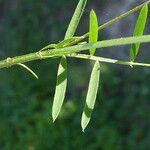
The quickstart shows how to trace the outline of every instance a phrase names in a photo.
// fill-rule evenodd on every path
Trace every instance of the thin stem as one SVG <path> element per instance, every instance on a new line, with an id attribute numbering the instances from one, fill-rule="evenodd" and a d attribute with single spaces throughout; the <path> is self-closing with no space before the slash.
<path id="1" fill-rule="evenodd" d="M 108 63 L 115 64 L 124 65 L 133 66 L 137 66 L 150 67 L 150 64 L 140 63 L 134 62 L 122 61 L 114 59 L 112 59 L 101 57 L 94 56 L 82 54 L 76 54 L 78 55 L 68 56 L 70 57 L 84 59 L 86 59 L 90 60 L 103 62 Z"/>

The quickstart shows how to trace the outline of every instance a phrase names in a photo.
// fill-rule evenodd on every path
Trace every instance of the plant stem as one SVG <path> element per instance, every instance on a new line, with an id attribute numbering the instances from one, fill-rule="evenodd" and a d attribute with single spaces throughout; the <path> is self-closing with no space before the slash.
<path id="1" fill-rule="evenodd" d="M 108 63 L 115 64 L 124 65 L 133 66 L 137 66 L 150 67 L 150 64 L 140 63 L 134 62 L 122 61 L 114 59 L 112 59 L 101 57 L 93 56 L 82 54 L 78 54 L 73 56 L 68 56 L 70 57 L 83 59 L 87 59 L 90 60 L 103 62 Z"/>
<path id="2" fill-rule="evenodd" d="M 72 53 L 79 52 L 85 50 L 87 50 L 91 48 L 103 48 L 107 47 L 116 46 L 124 45 L 136 43 L 143 43 L 150 42 L 150 35 L 146 35 L 144 36 L 132 37 L 122 38 L 110 40 L 106 40 L 93 43 L 90 43 L 78 45 L 67 47 L 57 49 L 53 49 L 42 51 L 37 52 L 28 54 L 15 57 L 11 58 L 8 58 L 4 60 L 0 61 L 0 68 L 10 67 L 14 65 L 18 65 L 18 63 L 23 63 L 35 60 L 42 59 L 50 58 L 54 57 L 58 57 L 60 56 L 74 54 Z"/>

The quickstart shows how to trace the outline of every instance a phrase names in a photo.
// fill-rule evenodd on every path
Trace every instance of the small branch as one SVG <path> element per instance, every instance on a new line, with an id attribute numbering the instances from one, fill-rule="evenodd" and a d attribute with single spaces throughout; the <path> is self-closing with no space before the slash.
<path id="1" fill-rule="evenodd" d="M 82 54 L 78 54 L 76 55 L 68 56 L 70 57 L 84 59 L 86 59 L 90 60 L 103 62 L 108 63 L 115 64 L 124 65 L 133 66 L 137 66 L 150 67 L 150 64 L 140 63 L 134 62 L 122 61 L 114 59 L 112 59 L 101 57 L 93 56 Z"/>

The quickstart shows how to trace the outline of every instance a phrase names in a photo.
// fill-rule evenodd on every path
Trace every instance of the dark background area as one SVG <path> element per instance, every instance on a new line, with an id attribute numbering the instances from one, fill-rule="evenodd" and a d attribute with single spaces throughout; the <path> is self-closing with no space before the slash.
<path id="1" fill-rule="evenodd" d="M 27 71 L 17 66 L 0 70 L 0 150 L 46 150 L 53 149 L 74 150 L 78 149 L 83 150 L 150 150 L 150 72 L 149 68 L 136 67 L 132 68 L 128 66 L 119 66 L 107 64 L 102 64 L 100 87 L 94 111 L 93 112 L 91 121 L 84 134 L 82 133 L 80 125 L 81 115 L 83 110 L 90 74 L 92 67 L 92 62 L 76 59 L 68 59 L 68 84 L 66 98 L 59 117 L 54 124 L 52 123 L 51 110 L 55 87 L 56 77 L 59 59 L 46 59 L 48 60 L 36 61 L 27 63 L 39 76 L 40 80 L 35 80 Z M 38 50 L 49 43 L 55 43 L 63 39 L 68 24 L 78 1 L 76 0 L 20 0 L 0 0 L 0 59 L 11 57 L 37 51 Z M 81 35 L 88 31 L 88 20 L 89 12 L 92 8 L 96 11 L 101 24 L 138 5 L 144 1 L 121 0 L 104 0 L 89 0 L 87 7 L 79 25 L 78 30 L 76 35 Z M 134 13 L 126 18 L 100 32 L 100 39 L 108 39 L 132 35 L 135 23 L 138 13 Z M 129 45 L 123 47 L 119 47 L 103 49 L 97 52 L 97 55 L 125 60 L 129 60 Z M 143 44 L 137 60 L 150 64 L 149 53 L 150 55 L 150 44 Z M 150 34 L 149 25 L 150 27 L 150 20 L 148 20 L 147 27 L 145 34 Z"/>

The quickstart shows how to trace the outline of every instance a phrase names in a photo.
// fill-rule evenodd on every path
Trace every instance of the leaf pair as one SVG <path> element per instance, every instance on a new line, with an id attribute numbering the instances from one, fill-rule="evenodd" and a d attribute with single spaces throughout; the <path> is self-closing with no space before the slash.
<path id="1" fill-rule="evenodd" d="M 146 3 L 142 8 L 140 12 L 139 16 L 136 23 L 134 31 L 133 36 L 139 36 L 143 35 L 143 34 L 145 27 L 147 19 L 148 11 L 148 6 Z M 135 43 L 137 44 L 133 44 L 131 45 L 130 54 L 130 61 L 134 61 L 139 51 L 140 45 L 139 43 Z"/>
<path id="2" fill-rule="evenodd" d="M 99 61 L 96 61 L 92 70 L 92 71 L 89 84 L 88 90 L 86 98 L 86 100 L 83 113 L 82 112 L 81 124 L 82 130 L 84 133 L 84 131 L 88 124 L 90 120 L 92 112 L 94 108 L 95 103 L 98 89 L 99 85 L 100 71 L 100 65 Z M 98 38 L 98 22 L 97 17 L 93 9 L 90 13 L 90 19 L 89 36 L 89 43 L 92 43 L 97 42 Z M 95 51 L 96 49 L 94 48 L 90 48 L 89 52 L 92 57 L 95 53 Z"/>
<path id="3" fill-rule="evenodd" d="M 67 61 L 66 57 L 62 57 L 64 58 L 61 58 L 61 61 L 59 65 L 57 76 L 57 83 L 55 91 L 54 99 L 52 109 L 52 115 L 53 121 L 55 121 L 61 109 L 65 96 L 67 84 Z M 71 20 L 65 35 L 64 41 L 68 39 L 71 39 L 72 41 L 71 37 L 73 37 L 79 23 L 81 17 L 83 13 L 87 0 L 80 0 L 76 8 L 73 16 Z M 63 76 L 61 76 L 59 75 L 63 72 L 64 72 Z M 64 45 L 64 43 L 60 43 L 60 45 Z"/>

